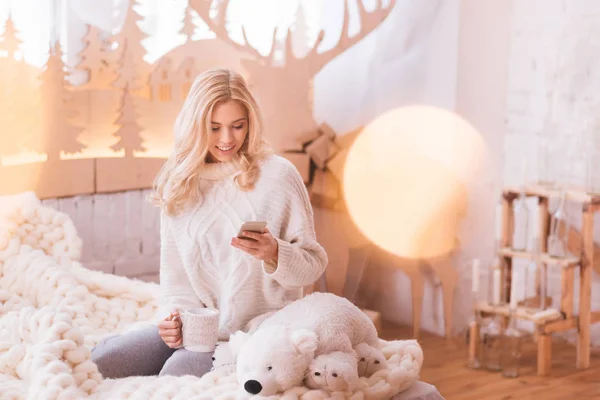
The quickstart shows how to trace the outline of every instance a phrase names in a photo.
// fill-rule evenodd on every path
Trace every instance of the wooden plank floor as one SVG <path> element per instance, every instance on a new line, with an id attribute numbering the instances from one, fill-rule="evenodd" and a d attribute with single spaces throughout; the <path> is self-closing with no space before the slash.
<path id="1" fill-rule="evenodd" d="M 420 342 L 423 349 L 425 358 L 421 374 L 421 380 L 436 386 L 446 400 L 510 400 L 514 399 L 557 400 L 600 399 L 600 353 L 592 352 L 591 367 L 586 370 L 575 370 L 576 353 L 574 346 L 555 339 L 553 343 L 552 371 L 549 377 L 536 377 L 536 355 L 535 346 L 530 338 L 524 352 L 523 367 L 520 377 L 513 379 L 503 378 L 501 374 L 485 371 L 476 371 L 466 368 L 467 346 L 459 338 L 449 340 L 422 331 Z M 399 327 L 385 322 L 380 336 L 385 339 L 406 339 L 411 337 L 411 327 Z"/>

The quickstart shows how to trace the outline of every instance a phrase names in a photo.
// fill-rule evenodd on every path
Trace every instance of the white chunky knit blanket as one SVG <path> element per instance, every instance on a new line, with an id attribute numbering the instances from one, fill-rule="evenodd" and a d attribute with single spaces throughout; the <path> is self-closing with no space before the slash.
<path id="1" fill-rule="evenodd" d="M 248 397 L 236 383 L 235 373 L 227 375 L 221 370 L 213 371 L 200 379 L 193 377 L 136 377 L 114 380 L 102 378 L 90 357 L 91 348 L 106 335 L 123 332 L 153 322 L 157 307 L 158 285 L 86 269 L 78 262 L 82 246 L 73 223 L 67 215 L 42 205 L 32 192 L 16 196 L 0 198 L 0 399 L 144 399 L 243 399 Z M 411 386 L 418 378 L 423 358 L 422 350 L 414 340 L 382 342 L 389 368 L 378 372 L 370 378 L 362 378 L 362 386 L 354 393 L 328 393 L 296 387 L 274 398 L 289 399 L 388 399 Z"/>

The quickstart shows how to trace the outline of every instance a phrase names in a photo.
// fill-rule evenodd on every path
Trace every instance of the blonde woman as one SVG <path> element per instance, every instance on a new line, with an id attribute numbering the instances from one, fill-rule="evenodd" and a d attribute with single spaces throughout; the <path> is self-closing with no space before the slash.
<path id="1" fill-rule="evenodd" d="M 231 70 L 217 69 L 205 72 L 195 80 L 175 124 L 175 141 L 173 150 L 156 179 L 153 201 L 161 207 L 161 243 L 160 286 L 162 294 L 162 319 L 159 325 L 106 338 L 93 349 L 92 356 L 104 377 L 117 378 L 138 375 L 203 375 L 212 367 L 212 353 L 191 352 L 183 348 L 179 314 L 188 309 L 202 307 L 214 308 L 220 311 L 219 340 L 227 340 L 236 330 L 246 330 L 251 320 L 279 309 L 302 296 L 302 287 L 314 283 L 323 273 L 329 259 L 315 238 L 313 213 L 303 181 L 295 167 L 286 159 L 272 154 L 262 137 L 263 129 L 259 107 L 242 77 Z M 246 238 L 236 238 L 238 231 L 244 221 L 267 221 L 265 234 L 245 233 Z"/>

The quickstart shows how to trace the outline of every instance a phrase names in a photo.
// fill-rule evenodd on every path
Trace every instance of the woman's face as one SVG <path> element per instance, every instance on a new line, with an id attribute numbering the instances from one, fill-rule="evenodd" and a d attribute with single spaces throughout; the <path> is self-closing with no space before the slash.
<path id="1" fill-rule="evenodd" d="M 208 162 L 223 162 L 232 160 L 242 146 L 248 133 L 248 116 L 245 108 L 240 102 L 233 100 L 226 101 L 228 102 L 217 103 L 213 109 L 211 120 L 211 130 L 209 133 L 209 151 Z"/>

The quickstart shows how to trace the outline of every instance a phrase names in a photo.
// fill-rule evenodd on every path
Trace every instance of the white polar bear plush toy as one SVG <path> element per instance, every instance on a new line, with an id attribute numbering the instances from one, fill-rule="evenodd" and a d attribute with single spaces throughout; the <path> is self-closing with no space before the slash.
<path id="1" fill-rule="evenodd" d="M 353 348 L 363 342 L 376 348 L 380 346 L 376 329 L 371 320 L 357 307 L 348 300 L 330 293 L 315 292 L 286 306 L 261 323 L 252 335 L 237 332 L 231 340 L 239 350 L 236 368 L 238 382 L 248 393 L 254 395 L 269 396 L 301 384 L 305 377 L 309 365 L 314 358 L 324 354 L 336 352 L 353 353 Z"/>
<path id="2" fill-rule="evenodd" d="M 219 370 L 223 374 L 229 374 L 235 372 L 236 356 L 229 342 L 223 342 L 217 344 L 212 358 L 213 364 L 212 370 Z"/>
<path id="3" fill-rule="evenodd" d="M 240 349 L 235 344 L 243 344 L 244 339 L 236 340 L 236 335 L 243 334 L 243 332 L 239 331 L 230 337 L 230 342 L 219 342 L 216 347 L 212 358 L 213 364 L 212 371 L 218 370 L 220 373 L 225 375 L 236 372 L 236 365 L 237 353 Z M 254 332 L 263 321 L 274 313 L 273 311 L 256 317 L 247 324 L 245 330 L 251 333 Z"/>

